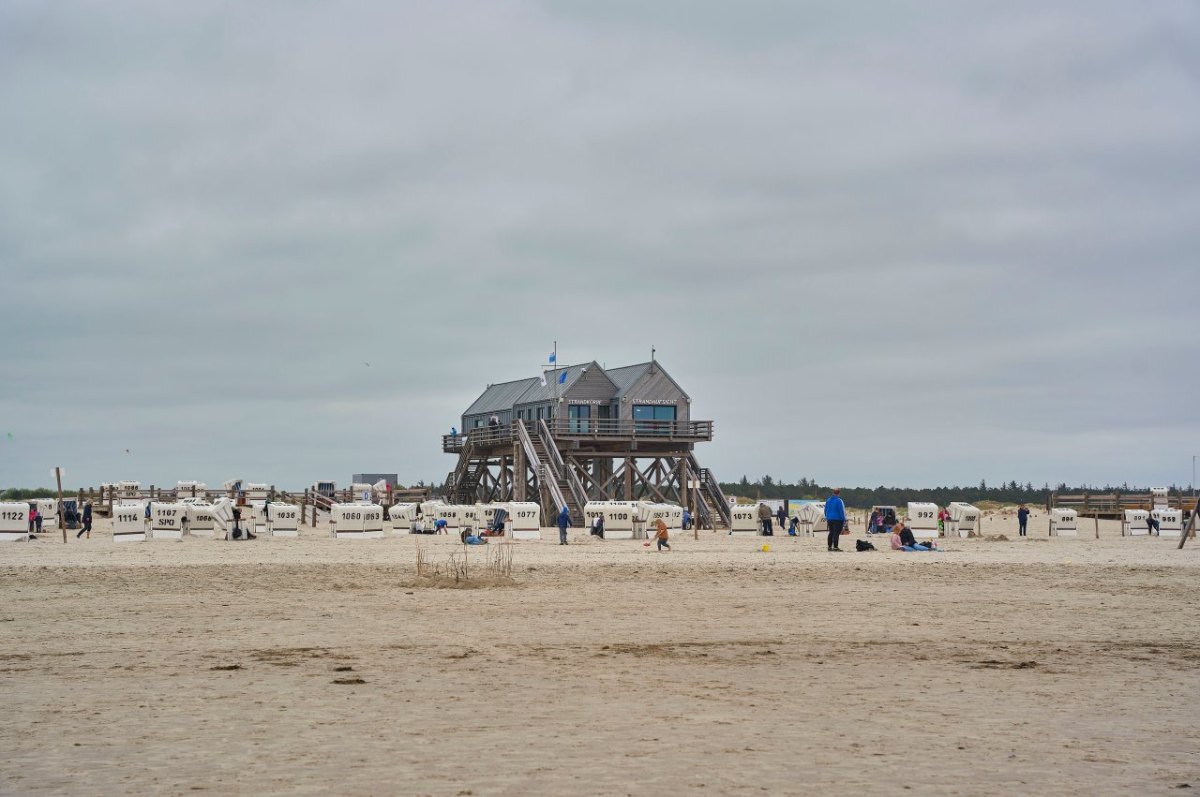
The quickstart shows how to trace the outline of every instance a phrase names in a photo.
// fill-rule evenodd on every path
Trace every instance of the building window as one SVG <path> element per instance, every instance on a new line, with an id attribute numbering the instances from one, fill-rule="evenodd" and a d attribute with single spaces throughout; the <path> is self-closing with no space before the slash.
<path id="1" fill-rule="evenodd" d="M 639 405 L 635 404 L 632 409 L 635 426 L 635 432 L 639 434 L 671 434 L 676 418 L 676 407 L 672 405 Z"/>
<path id="2" fill-rule="evenodd" d="M 587 405 L 569 405 L 568 412 L 568 433 L 588 433 L 590 430 L 591 407 Z"/>

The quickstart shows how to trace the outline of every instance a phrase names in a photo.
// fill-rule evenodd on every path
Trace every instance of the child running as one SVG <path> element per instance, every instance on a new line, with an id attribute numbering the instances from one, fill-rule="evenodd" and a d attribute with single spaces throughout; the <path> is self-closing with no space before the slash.
<path id="1" fill-rule="evenodd" d="M 669 552 L 672 549 L 668 542 L 669 536 L 668 528 L 662 518 L 658 518 L 655 523 L 656 531 L 655 538 L 657 541 L 657 549 L 660 553 L 665 547 Z"/>

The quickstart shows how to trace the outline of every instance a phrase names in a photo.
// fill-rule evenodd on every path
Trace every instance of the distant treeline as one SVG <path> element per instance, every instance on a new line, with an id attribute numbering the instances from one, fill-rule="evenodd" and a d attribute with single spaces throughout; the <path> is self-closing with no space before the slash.
<path id="1" fill-rule="evenodd" d="M 48 498 L 57 497 L 57 490 L 49 488 L 8 488 L 0 492 L 0 500 L 7 501 L 16 501 L 27 500 L 37 498 Z M 63 493 L 64 497 L 75 496 L 77 491 L 64 488 Z"/>
<path id="2" fill-rule="evenodd" d="M 842 486 L 841 495 L 847 506 L 864 509 L 877 505 L 900 505 L 910 501 L 934 503 L 943 507 L 951 501 L 1040 504 L 1044 505 L 1051 492 L 1071 494 L 1086 493 L 1148 493 L 1151 488 L 1127 485 L 1091 485 L 1071 486 L 1061 483 L 1055 487 L 1045 484 L 1039 488 L 1028 482 L 1023 485 L 1014 480 L 994 487 L 983 481 L 975 486 L 959 486 L 924 488 L 878 486 L 874 488 Z M 754 499 L 825 499 L 830 493 L 833 485 L 823 485 L 805 477 L 794 483 L 780 482 L 768 475 L 752 482 L 744 475 L 739 482 L 722 483 L 721 487 L 725 494 Z M 1172 484 L 1171 493 L 1177 493 L 1180 489 Z"/>

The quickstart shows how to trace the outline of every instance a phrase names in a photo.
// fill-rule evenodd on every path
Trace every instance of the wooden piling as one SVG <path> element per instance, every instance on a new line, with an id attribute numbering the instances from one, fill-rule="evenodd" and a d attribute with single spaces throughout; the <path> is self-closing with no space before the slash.
<path id="1" fill-rule="evenodd" d="M 64 518 L 62 506 L 63 496 L 62 491 L 61 468 L 56 466 L 55 471 L 57 486 L 57 494 L 58 498 L 57 507 L 57 517 L 60 528 L 62 532 L 63 543 L 66 544 L 68 536 Z"/>

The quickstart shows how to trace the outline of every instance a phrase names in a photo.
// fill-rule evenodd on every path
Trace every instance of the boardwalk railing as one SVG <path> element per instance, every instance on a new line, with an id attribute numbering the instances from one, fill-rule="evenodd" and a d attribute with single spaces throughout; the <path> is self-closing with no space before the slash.
<path id="1" fill-rule="evenodd" d="M 1148 493 L 1128 493 L 1115 492 L 1111 493 L 1060 494 L 1052 493 L 1047 500 L 1047 511 L 1056 507 L 1074 509 L 1081 515 L 1108 515 L 1119 516 L 1127 509 L 1150 509 L 1153 505 L 1153 496 Z M 1177 495 L 1167 495 L 1168 506 L 1187 510 L 1195 499 L 1189 496 Z"/>

